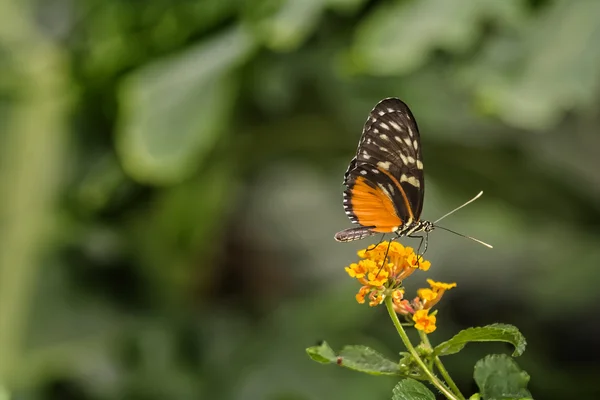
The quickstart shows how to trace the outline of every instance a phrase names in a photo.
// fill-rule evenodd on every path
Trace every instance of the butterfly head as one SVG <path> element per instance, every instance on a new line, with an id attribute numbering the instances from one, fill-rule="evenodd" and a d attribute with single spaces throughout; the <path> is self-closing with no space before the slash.
<path id="1" fill-rule="evenodd" d="M 432 231 L 435 227 L 433 223 L 429 221 L 420 221 L 422 231 L 427 232 L 427 233 Z"/>

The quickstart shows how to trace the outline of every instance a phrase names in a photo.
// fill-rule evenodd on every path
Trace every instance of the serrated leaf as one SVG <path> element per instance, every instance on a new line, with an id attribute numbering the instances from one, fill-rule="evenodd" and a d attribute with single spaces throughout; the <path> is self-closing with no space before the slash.
<path id="1" fill-rule="evenodd" d="M 426 386 L 419 382 L 413 379 L 407 378 L 401 381 L 394 387 L 392 400 L 435 400 L 435 396 Z"/>
<path id="2" fill-rule="evenodd" d="M 117 147 L 124 168 L 132 176 L 141 181 L 154 184 L 172 183 L 185 178 L 212 148 L 229 121 L 237 89 L 232 70 L 242 63 L 254 48 L 253 38 L 243 29 L 236 27 L 174 57 L 156 62 L 132 74 L 123 82 L 119 93 L 120 117 Z"/>
<path id="3" fill-rule="evenodd" d="M 526 342 L 525 338 L 516 327 L 506 324 L 493 324 L 482 327 L 476 327 L 463 330 L 449 340 L 442 343 L 435 347 L 434 353 L 439 356 L 451 355 L 459 352 L 468 342 L 478 342 L 499 341 L 511 343 L 515 348 L 512 356 L 520 356 L 524 351 L 526 346 Z"/>
<path id="4" fill-rule="evenodd" d="M 321 363 L 335 364 L 353 370 L 374 375 L 403 375 L 398 364 L 386 358 L 382 355 L 374 350 L 365 346 L 347 346 L 342 349 L 339 354 L 335 353 L 325 341 L 319 346 L 310 347 L 306 349 L 309 356 L 314 360 Z"/>
<path id="5" fill-rule="evenodd" d="M 521 370 L 517 364 L 511 357 L 501 354 L 487 356 L 477 362 L 474 371 L 474 378 L 480 390 L 481 396 L 486 400 L 532 399 L 531 394 L 526 388 L 530 378 L 526 372 Z"/>

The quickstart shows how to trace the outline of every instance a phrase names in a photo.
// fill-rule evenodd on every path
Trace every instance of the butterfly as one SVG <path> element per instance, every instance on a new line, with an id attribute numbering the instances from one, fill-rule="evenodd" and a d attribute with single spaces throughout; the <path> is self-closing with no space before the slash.
<path id="1" fill-rule="evenodd" d="M 343 194 L 343 207 L 351 222 L 360 225 L 340 231 L 335 236 L 336 241 L 345 242 L 357 240 L 379 233 L 393 233 L 399 238 L 422 232 L 427 234 L 435 228 L 440 228 L 476 241 L 490 247 L 488 244 L 434 224 L 478 198 L 482 193 L 434 222 L 420 220 L 423 207 L 425 183 L 424 178 L 424 167 L 419 130 L 415 118 L 407 105 L 398 98 L 387 98 L 380 101 L 371 111 L 364 125 L 356 155 L 351 161 L 344 175 L 344 184 L 346 188 Z"/>

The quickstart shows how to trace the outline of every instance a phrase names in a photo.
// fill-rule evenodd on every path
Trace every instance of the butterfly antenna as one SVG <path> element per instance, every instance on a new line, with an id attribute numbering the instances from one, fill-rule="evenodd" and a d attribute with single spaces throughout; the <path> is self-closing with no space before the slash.
<path id="1" fill-rule="evenodd" d="M 489 248 L 493 248 L 493 246 L 478 239 L 465 235 L 459 233 L 449 229 L 436 225 L 439 221 L 459 210 L 478 199 L 484 193 L 481 190 L 476 196 L 465 203 L 444 215 L 435 221 L 433 223 L 435 227 L 452 233 L 457 235 L 471 240 L 481 244 Z"/>
<path id="2" fill-rule="evenodd" d="M 478 199 L 483 193 L 483 191 L 480 191 L 475 197 L 458 207 L 444 215 L 432 223 L 435 224 L 448 216 L 459 210 Z"/>
<path id="3" fill-rule="evenodd" d="M 438 226 L 436 224 L 435 228 L 437 229 L 438 228 L 452 233 L 465 238 L 472 240 L 485 246 L 489 248 L 493 248 L 493 246 L 478 239 L 465 235 L 459 233 L 444 227 Z"/>

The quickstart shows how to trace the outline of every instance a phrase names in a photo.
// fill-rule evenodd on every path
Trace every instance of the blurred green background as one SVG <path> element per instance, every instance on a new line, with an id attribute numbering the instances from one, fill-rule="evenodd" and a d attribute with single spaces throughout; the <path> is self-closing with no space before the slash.
<path id="1" fill-rule="evenodd" d="M 384 310 L 355 303 L 356 284 L 342 269 L 356 258 L 355 251 L 377 241 L 376 237 L 354 244 L 335 243 L 333 233 L 350 226 L 341 206 L 342 176 L 355 150 L 367 114 L 382 97 L 398 96 L 409 104 L 421 129 L 427 188 L 423 218 L 433 220 L 483 190 L 484 197 L 445 221 L 445 226 L 493 243 L 493 251 L 443 231 L 431 233 L 427 256 L 433 267 L 410 278 L 409 288 L 422 287 L 427 277 L 459 283 L 440 305 L 434 342 L 444 341 L 463 327 L 499 322 L 517 325 L 530 342 L 526 353 L 516 361 L 533 376 L 530 388 L 536 399 L 599 399 L 600 324 L 598 317 L 600 243 L 600 2 L 593 0 L 179 0 L 0 0 L 0 398 L 25 399 L 257 399 L 261 400 L 390 399 L 394 379 L 368 376 L 311 362 L 303 350 L 324 338 L 336 349 L 346 344 L 369 344 L 393 359 L 403 348 Z M 475 344 L 445 362 L 462 389 L 472 394 L 472 365 L 490 351 L 508 352 L 508 346 Z"/>

